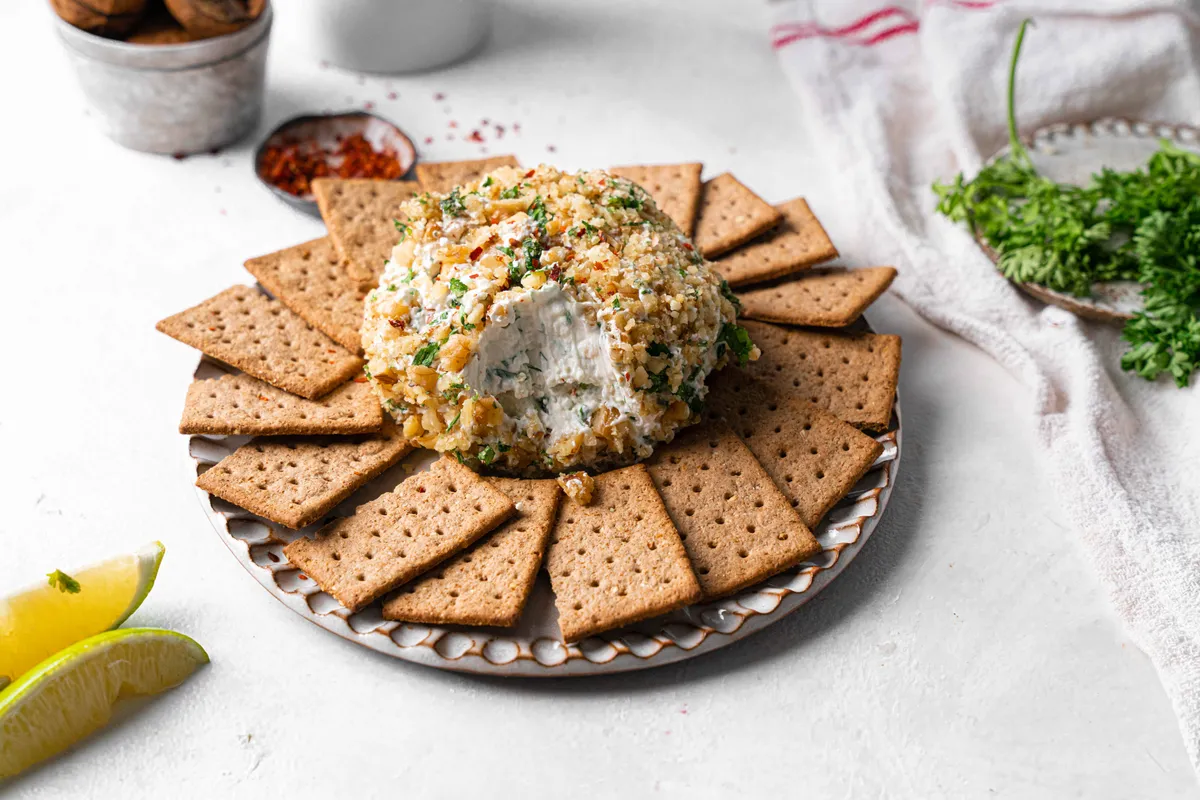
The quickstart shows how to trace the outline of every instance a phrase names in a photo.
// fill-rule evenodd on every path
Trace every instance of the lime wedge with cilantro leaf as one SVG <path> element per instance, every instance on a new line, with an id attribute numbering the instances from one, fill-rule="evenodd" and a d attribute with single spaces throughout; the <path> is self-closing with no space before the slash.
<path id="1" fill-rule="evenodd" d="M 47 574 L 46 579 L 34 587 L 0 599 L 0 671 L 0 675 L 15 681 L 25 672 L 60 650 L 95 634 L 118 627 L 138 608 L 153 587 L 165 549 L 161 543 L 156 541 L 131 554 L 116 557 L 99 564 L 66 573 L 57 569 Z"/>
<path id="2" fill-rule="evenodd" d="M 193 640 L 177 632 L 148 628 L 133 628 L 105 632 L 80 641 L 40 663 L 0 693 L 0 782 L 68 748 L 107 723 L 115 704 L 123 696 L 156 694 L 179 685 L 209 660 L 205 650 Z"/>

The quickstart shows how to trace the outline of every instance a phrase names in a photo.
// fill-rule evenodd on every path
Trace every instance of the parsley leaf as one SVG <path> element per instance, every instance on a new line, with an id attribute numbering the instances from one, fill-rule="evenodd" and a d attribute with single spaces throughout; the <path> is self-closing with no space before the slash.
<path id="1" fill-rule="evenodd" d="M 998 269 L 1017 283 L 1030 283 L 1079 296 L 1090 296 L 1093 283 L 1127 279 L 1142 284 L 1143 308 L 1125 326 L 1121 336 L 1130 346 L 1121 359 L 1121 367 L 1151 380 L 1167 372 L 1183 388 L 1200 365 L 1200 156 L 1164 141 L 1142 169 L 1125 172 L 1104 169 L 1082 187 L 1056 183 L 1038 173 L 1018 136 L 1015 115 L 1015 76 L 1022 43 L 1029 20 L 1024 21 L 1017 33 L 1009 67 L 1007 107 L 1010 151 L 988 164 L 969 182 L 961 173 L 948 184 L 934 183 L 940 214 L 963 224 L 998 253 Z"/>
<path id="2" fill-rule="evenodd" d="M 668 346 L 658 342 L 651 342 L 646 349 L 647 354 L 653 357 L 670 357 L 671 352 Z"/>
<path id="3" fill-rule="evenodd" d="M 631 191 L 628 195 L 611 195 L 606 202 L 609 208 L 619 208 L 640 210 L 644 202 Z"/>
<path id="4" fill-rule="evenodd" d="M 482 187 L 490 187 L 494 182 L 493 178 L 489 175 L 485 180 L 482 185 Z"/>
<path id="5" fill-rule="evenodd" d="M 451 278 L 449 282 L 449 289 L 456 297 L 461 298 L 469 288 L 462 281 L 457 278 Z"/>
<path id="6" fill-rule="evenodd" d="M 460 195 L 458 187 L 456 187 L 441 201 L 440 206 L 443 214 L 450 216 L 461 216 L 467 211 Z"/>
<path id="7" fill-rule="evenodd" d="M 56 570 L 47 574 L 49 586 L 57 588 L 63 593 L 76 594 L 81 591 L 81 586 L 78 581 L 60 570 Z"/>
<path id="8" fill-rule="evenodd" d="M 725 345 L 737 358 L 739 366 L 745 367 L 749 361 L 749 356 L 754 347 L 754 344 L 745 328 L 732 323 L 726 323 L 722 326 L 718 339 L 718 345 Z"/>
<path id="9" fill-rule="evenodd" d="M 459 420 L 461 416 L 461 409 L 450 422 L 447 427 L 447 431 L 455 427 Z"/>
<path id="10" fill-rule="evenodd" d="M 401 235 L 399 241 L 404 242 L 410 231 L 410 227 L 398 219 L 393 219 L 393 223 L 397 231 L 399 231 Z"/>
<path id="11" fill-rule="evenodd" d="M 486 465 L 491 464 L 494 460 L 496 456 L 496 452 L 491 445 L 485 445 L 479 452 L 477 456 L 480 462 Z"/>
<path id="12" fill-rule="evenodd" d="M 413 357 L 413 365 L 420 366 L 431 366 L 442 346 L 442 342 L 432 341 L 426 344 L 417 350 Z"/>
<path id="13" fill-rule="evenodd" d="M 534 220 L 538 227 L 544 231 L 549 218 L 549 216 L 543 200 L 540 195 L 537 195 L 528 212 L 530 217 Z"/>
<path id="14" fill-rule="evenodd" d="M 501 192 L 500 197 L 504 199 L 516 199 L 520 193 L 520 185 L 517 184 Z"/>

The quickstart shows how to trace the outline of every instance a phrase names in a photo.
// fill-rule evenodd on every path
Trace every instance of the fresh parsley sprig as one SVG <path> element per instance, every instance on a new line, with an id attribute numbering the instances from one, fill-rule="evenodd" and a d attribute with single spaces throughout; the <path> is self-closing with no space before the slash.
<path id="1" fill-rule="evenodd" d="M 1200 156 L 1164 140 L 1144 168 L 1125 173 L 1105 168 L 1084 187 L 1059 184 L 1039 174 L 1018 136 L 1015 115 L 1015 77 L 1022 44 L 1030 20 L 1023 21 L 1017 33 L 1009 69 L 1007 104 L 1010 151 L 988 164 L 969 182 L 960 174 L 949 184 L 934 183 L 940 213 L 967 226 L 999 254 L 998 267 L 1007 278 L 1087 297 L 1096 281 L 1131 280 L 1142 284 L 1143 308 L 1124 327 L 1122 337 L 1131 345 L 1120 361 L 1123 368 L 1151 380 L 1168 372 L 1180 387 L 1187 386 L 1200 360 Z"/>

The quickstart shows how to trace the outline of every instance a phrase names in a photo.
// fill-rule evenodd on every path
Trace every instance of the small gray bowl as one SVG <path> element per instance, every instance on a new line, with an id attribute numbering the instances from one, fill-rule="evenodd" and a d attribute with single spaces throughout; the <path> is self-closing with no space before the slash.
<path id="1" fill-rule="evenodd" d="M 267 50 L 273 15 L 269 5 L 259 18 L 234 33 L 189 43 L 160 45 L 131 44 L 101 37 L 76 28 L 53 14 L 57 30 L 82 89 L 104 133 L 119 144 L 140 151 L 178 155 L 209 151 L 231 144 L 249 133 L 257 124 L 262 112 Z"/>
<path id="2" fill-rule="evenodd" d="M 279 124 L 256 148 L 254 162 L 256 175 L 261 183 L 276 196 L 292 207 L 318 217 L 319 210 L 313 196 L 309 194 L 298 196 L 287 192 L 272 184 L 265 176 L 264 156 L 270 146 L 282 146 L 291 141 L 314 141 L 324 149 L 334 149 L 340 137 L 361 134 L 376 149 L 389 148 L 396 152 L 403 171 L 398 180 L 403 180 L 410 172 L 417 158 L 415 146 L 411 139 L 396 125 L 383 117 L 363 111 L 349 111 L 337 113 L 299 116 Z"/>

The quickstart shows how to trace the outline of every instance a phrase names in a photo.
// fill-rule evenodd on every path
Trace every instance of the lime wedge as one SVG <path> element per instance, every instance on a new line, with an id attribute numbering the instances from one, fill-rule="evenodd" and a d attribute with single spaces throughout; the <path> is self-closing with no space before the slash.
<path id="1" fill-rule="evenodd" d="M 65 647 L 93 635 L 119 626 L 138 608 L 153 587 L 165 549 L 157 540 L 132 554 L 120 556 L 96 565 L 71 572 L 69 577 L 55 571 L 55 585 L 44 579 L 36 586 L 0 600 L 0 667 L 0 674 L 15 680 L 26 671 Z M 68 586 L 78 592 L 63 591 Z"/>
<path id="2" fill-rule="evenodd" d="M 67 748 L 108 723 L 113 706 L 121 696 L 153 694 L 178 686 L 209 658 L 203 649 L 192 638 L 170 631 L 143 627 L 105 632 L 76 643 L 41 663 L 0 693 L 0 782 Z"/>

